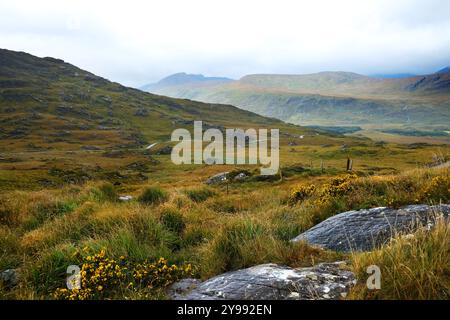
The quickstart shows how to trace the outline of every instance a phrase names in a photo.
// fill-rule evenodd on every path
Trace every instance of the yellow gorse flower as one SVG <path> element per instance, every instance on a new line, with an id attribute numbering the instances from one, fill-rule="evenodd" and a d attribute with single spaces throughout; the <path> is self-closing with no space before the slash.
<path id="1" fill-rule="evenodd" d="M 106 250 L 102 249 L 98 254 L 84 256 L 80 273 L 81 281 L 81 289 L 68 290 L 64 288 L 57 289 L 54 293 L 55 299 L 76 300 L 97 299 L 106 297 L 121 287 L 133 290 L 163 287 L 168 285 L 184 277 L 188 277 L 193 275 L 192 268 L 190 264 L 184 266 L 168 265 L 168 260 L 162 257 L 155 262 L 151 263 L 146 262 L 135 265 L 126 262 L 124 257 L 120 257 L 119 261 L 106 257 Z M 84 247 L 82 252 L 89 252 Z"/>

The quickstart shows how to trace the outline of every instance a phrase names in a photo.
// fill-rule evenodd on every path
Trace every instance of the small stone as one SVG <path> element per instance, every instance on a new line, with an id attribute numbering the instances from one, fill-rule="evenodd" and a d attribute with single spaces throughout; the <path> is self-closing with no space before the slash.
<path id="1" fill-rule="evenodd" d="M 0 273 L 0 284 L 2 284 L 5 288 L 10 289 L 17 285 L 18 283 L 18 278 L 16 270 L 12 269 L 8 269 Z"/>
<path id="2" fill-rule="evenodd" d="M 128 195 L 124 196 L 119 196 L 119 200 L 125 202 L 130 201 L 134 198 L 132 196 Z"/>

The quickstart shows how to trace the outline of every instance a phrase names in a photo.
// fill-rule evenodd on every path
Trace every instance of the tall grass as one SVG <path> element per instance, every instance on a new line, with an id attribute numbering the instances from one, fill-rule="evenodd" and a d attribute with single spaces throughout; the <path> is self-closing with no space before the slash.
<path id="1" fill-rule="evenodd" d="M 139 195 L 138 201 L 142 203 L 147 205 L 160 204 L 167 201 L 168 199 L 168 193 L 162 189 L 158 187 L 149 187 L 145 189 L 144 190 L 140 196 Z"/>
<path id="2" fill-rule="evenodd" d="M 202 187 L 203 188 L 198 188 L 194 189 L 186 190 L 186 194 L 192 201 L 197 202 L 203 202 L 207 200 L 209 198 L 215 195 L 214 191 L 208 188 Z"/>
<path id="3" fill-rule="evenodd" d="M 162 189 L 158 187 L 145 188 L 137 201 L 118 202 L 115 187 L 101 182 L 78 187 L 34 192 L 11 192 L 0 195 L 0 270 L 18 267 L 23 275 L 20 288 L 7 294 L 13 297 L 49 298 L 53 288 L 63 286 L 66 265 L 74 263 L 71 253 L 87 246 L 95 250 L 106 249 L 110 257 L 117 258 L 123 256 L 131 263 L 139 263 L 147 259 L 167 258 L 172 263 L 192 263 L 196 268 L 198 277 L 206 278 L 220 273 L 263 263 L 278 263 L 295 267 L 312 265 L 322 261 L 333 261 L 347 258 L 340 254 L 312 248 L 304 243 L 292 243 L 288 240 L 327 218 L 342 211 L 379 206 L 400 206 L 404 204 L 449 202 L 449 178 L 447 170 L 417 170 L 398 175 L 354 178 L 342 192 L 331 197 L 322 198 L 319 192 L 309 195 L 298 201 L 289 201 L 291 190 L 304 181 L 286 179 L 283 183 L 271 184 L 240 183 L 230 189 L 228 194 L 219 189 L 198 187 L 187 189 Z M 378 293 L 369 292 L 358 286 L 351 295 L 355 298 L 448 298 L 449 255 L 448 226 L 441 222 L 433 232 L 420 231 L 413 239 L 402 238 L 381 250 L 351 257 L 354 268 L 360 277 L 365 276 L 365 265 L 376 264 L 382 265 L 385 287 Z M 334 177 L 314 177 L 307 181 L 319 190 Z M 408 289 L 411 294 L 401 293 Z"/>
<path id="4" fill-rule="evenodd" d="M 362 280 L 351 292 L 350 299 L 406 299 L 411 300 L 450 299 L 450 225 L 444 219 L 440 219 L 434 229 L 429 231 L 425 228 L 421 229 L 413 235 L 399 237 L 390 244 L 376 251 L 360 254 L 354 254 L 351 259 L 354 271 L 360 279 L 367 279 L 366 266 L 377 265 L 381 270 L 381 289 L 370 291 Z"/>

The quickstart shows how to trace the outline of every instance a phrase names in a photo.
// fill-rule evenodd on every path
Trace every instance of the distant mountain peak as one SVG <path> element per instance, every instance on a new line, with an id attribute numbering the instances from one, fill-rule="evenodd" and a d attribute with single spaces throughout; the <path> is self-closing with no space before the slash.
<path id="1" fill-rule="evenodd" d="M 450 72 L 450 66 L 448 66 L 436 72 L 437 74 L 448 73 Z"/>
<path id="2" fill-rule="evenodd" d="M 183 84 L 191 82 L 216 81 L 231 81 L 233 80 L 228 78 L 222 77 L 205 77 L 204 75 L 200 74 L 190 74 L 183 72 L 179 72 L 181 73 L 176 73 L 168 76 L 162 79 L 157 84 L 172 85 Z"/>
<path id="3" fill-rule="evenodd" d="M 185 72 L 180 72 L 168 76 L 153 84 L 149 84 L 142 87 L 141 86 L 141 90 L 150 91 L 156 88 L 177 86 L 182 85 L 186 85 L 200 83 L 206 84 L 209 83 L 216 84 L 230 82 L 234 80 L 224 77 L 206 77 L 201 74 L 189 74 Z"/>

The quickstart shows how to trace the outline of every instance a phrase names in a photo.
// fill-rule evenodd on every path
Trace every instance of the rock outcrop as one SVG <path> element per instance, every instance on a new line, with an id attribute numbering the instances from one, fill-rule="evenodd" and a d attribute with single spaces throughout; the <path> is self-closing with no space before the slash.
<path id="1" fill-rule="evenodd" d="M 390 241 L 392 237 L 399 233 L 411 233 L 421 226 L 425 226 L 433 223 L 437 214 L 442 214 L 448 216 L 450 209 L 450 205 L 429 206 L 425 205 L 411 205 L 398 209 L 394 209 L 382 207 L 364 210 L 345 212 L 334 216 L 322 222 L 305 232 L 301 234 L 291 241 L 305 241 L 309 244 L 319 246 L 326 249 L 343 252 L 358 251 L 370 251 Z"/>
<path id="2" fill-rule="evenodd" d="M 227 180 L 229 172 L 222 172 L 224 173 L 220 173 L 209 178 L 207 180 L 205 183 L 209 185 L 219 184 L 224 182 Z"/>
<path id="3" fill-rule="evenodd" d="M 170 146 L 167 146 L 163 147 L 156 151 L 156 154 L 159 155 L 170 155 L 172 153 L 172 149 L 174 149 Z"/>
<path id="4" fill-rule="evenodd" d="M 185 289 L 185 285 L 179 283 L 173 284 L 176 288 L 169 290 L 169 295 L 172 299 L 183 300 L 307 300 L 311 299 L 324 300 L 339 299 L 345 297 L 350 289 L 356 282 L 354 274 L 344 268 L 345 262 L 320 264 L 314 267 L 297 269 L 271 264 L 260 265 L 219 275 L 199 284 L 190 281 L 186 284 L 194 288 L 184 294 L 180 294 L 178 287 Z"/>

